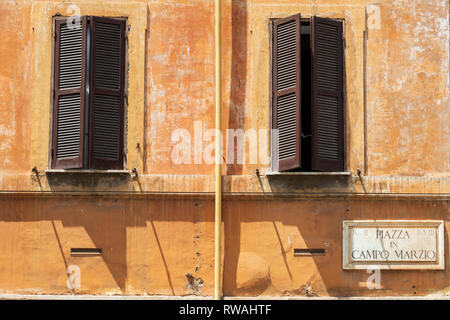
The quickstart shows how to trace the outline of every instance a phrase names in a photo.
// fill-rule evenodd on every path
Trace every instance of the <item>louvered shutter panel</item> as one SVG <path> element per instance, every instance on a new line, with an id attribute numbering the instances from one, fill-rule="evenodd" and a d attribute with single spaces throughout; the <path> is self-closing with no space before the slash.
<path id="1" fill-rule="evenodd" d="M 311 22 L 312 60 L 312 79 L 311 88 L 312 94 L 311 99 L 312 107 L 311 111 L 312 121 L 312 169 L 318 171 L 344 171 L 344 132 L 343 75 L 343 53 L 342 22 L 325 18 L 313 17 Z"/>
<path id="2" fill-rule="evenodd" d="M 67 19 L 55 21 L 55 31 L 54 80 L 52 147 L 52 160 L 51 167 L 60 169 L 81 168 L 83 164 L 84 122 L 86 73 L 85 75 L 86 55 L 86 18 L 81 18 L 81 25 L 67 24 Z"/>
<path id="3" fill-rule="evenodd" d="M 123 129 L 125 70 L 125 21 L 115 19 L 91 17 L 91 70 L 90 103 L 90 143 L 89 147 L 90 159 L 90 167 L 96 169 L 123 169 Z"/>
<path id="4" fill-rule="evenodd" d="M 276 20 L 273 25 L 273 51 L 272 55 L 273 59 L 272 63 L 273 67 L 272 76 L 272 129 L 277 129 L 277 136 L 274 140 L 272 158 L 275 164 L 275 169 L 282 171 L 299 168 L 301 164 L 301 142 L 300 138 L 301 128 L 300 116 L 301 112 L 301 106 L 300 51 L 300 13 L 292 16 Z"/>

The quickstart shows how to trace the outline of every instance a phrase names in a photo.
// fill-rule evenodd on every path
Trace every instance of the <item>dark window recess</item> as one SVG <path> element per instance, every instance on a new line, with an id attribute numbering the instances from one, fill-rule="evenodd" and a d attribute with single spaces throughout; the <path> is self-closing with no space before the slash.
<path id="1" fill-rule="evenodd" d="M 298 14 L 285 18 L 275 20 L 272 26 L 272 67 L 272 129 L 278 129 L 278 133 L 272 141 L 272 150 L 273 168 L 277 171 L 344 171 L 345 161 L 344 138 L 344 98 L 343 94 L 344 72 L 344 62 L 342 28 L 342 21 L 316 17 L 303 21 Z"/>
<path id="2" fill-rule="evenodd" d="M 65 169 L 123 169 L 124 128 L 125 47 L 125 20 L 83 16 L 80 25 L 67 24 L 67 19 L 58 19 L 55 23 L 56 28 L 55 41 L 53 123 L 52 152 L 52 168 Z"/>

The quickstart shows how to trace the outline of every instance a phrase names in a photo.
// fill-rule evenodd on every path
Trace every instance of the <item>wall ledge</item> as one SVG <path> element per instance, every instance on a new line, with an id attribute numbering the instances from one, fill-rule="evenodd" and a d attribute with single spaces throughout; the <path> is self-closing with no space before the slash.
<path id="1" fill-rule="evenodd" d="M 46 175 L 47 174 L 131 174 L 131 171 L 127 170 L 106 170 L 86 169 L 49 169 L 44 171 Z"/>
<path id="2" fill-rule="evenodd" d="M 280 200 L 287 201 L 310 200 L 362 200 L 413 201 L 441 201 L 446 202 L 450 201 L 450 194 L 410 194 L 395 194 L 381 193 L 377 194 L 357 193 L 255 193 L 223 192 L 223 201 L 233 201 L 240 200 L 247 201 L 258 200 L 265 201 L 272 200 L 276 201 Z M 25 191 L 4 191 L 0 190 L 0 199 L 9 198 L 45 198 L 74 197 L 91 198 L 89 197 L 104 198 L 149 199 L 179 199 L 184 200 L 201 199 L 214 200 L 214 192 L 148 192 L 126 191 L 99 191 L 95 192 L 83 191 L 37 191 L 33 192 Z"/>
<path id="3" fill-rule="evenodd" d="M 344 171 L 346 172 L 267 172 L 263 175 L 268 176 L 351 176 L 351 172 Z"/>

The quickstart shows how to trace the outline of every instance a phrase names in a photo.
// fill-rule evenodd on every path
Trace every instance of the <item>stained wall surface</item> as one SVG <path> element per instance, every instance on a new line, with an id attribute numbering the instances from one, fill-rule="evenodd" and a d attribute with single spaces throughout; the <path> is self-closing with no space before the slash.
<path id="1" fill-rule="evenodd" d="M 214 127 L 214 0 L 174 1 L 60 1 L 2 0 L 0 4 L 0 150 L 0 229 L 0 290 L 5 293 L 70 293 L 66 285 L 68 265 L 78 265 L 82 273 L 81 293 L 105 294 L 109 293 L 166 295 L 213 294 L 214 201 L 214 164 L 206 160 L 211 153 L 213 140 L 196 140 L 196 135 Z M 260 138 L 256 163 L 235 163 L 222 165 L 224 193 L 224 295 L 312 295 L 329 296 L 368 295 L 413 295 L 412 285 L 417 288 L 416 294 L 445 293 L 450 277 L 447 271 L 383 271 L 383 289 L 374 292 L 359 284 L 368 277 L 363 271 L 343 271 L 341 265 L 341 223 L 343 219 L 439 219 L 449 222 L 448 196 L 450 192 L 449 21 L 449 2 L 442 0 L 387 1 L 337 0 L 296 1 L 224 0 L 223 5 L 222 49 L 223 53 L 223 133 L 227 129 L 255 130 Z M 270 120 L 270 20 L 298 13 L 305 18 L 316 16 L 345 19 L 346 175 L 314 176 L 269 176 L 269 141 L 259 132 L 268 132 Z M 128 26 L 128 100 L 126 173 L 69 173 L 49 172 L 52 74 L 53 16 L 73 14 L 126 17 Z M 191 135 L 190 163 L 178 164 L 173 161 L 173 132 L 183 128 Z M 294 258 L 292 249 L 299 247 L 324 247 L 328 251 L 324 257 Z M 99 247 L 104 251 L 101 256 L 79 257 L 70 255 L 70 248 Z M 189 272 L 196 280 L 190 283 L 185 275 Z M 138 176 L 127 173 L 137 168 Z M 446 234 L 446 256 L 448 260 L 448 242 Z"/>

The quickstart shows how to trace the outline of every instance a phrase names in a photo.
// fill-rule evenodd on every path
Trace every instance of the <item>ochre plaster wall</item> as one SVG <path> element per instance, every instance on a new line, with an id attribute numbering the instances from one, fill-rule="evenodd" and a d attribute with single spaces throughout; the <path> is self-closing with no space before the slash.
<path id="1" fill-rule="evenodd" d="M 366 1 L 335 1 L 332 5 L 325 1 L 241 1 L 223 1 L 223 129 L 269 129 L 270 39 L 268 27 L 269 19 L 299 13 L 306 18 L 315 15 L 345 19 L 345 34 L 347 133 L 347 170 L 354 175 L 359 168 L 368 181 L 367 189 L 372 190 L 370 179 L 377 179 L 400 192 L 408 177 L 420 179 L 415 192 L 433 192 L 426 185 L 434 178 L 439 179 L 439 192 L 448 192 L 449 184 L 449 66 L 448 1 L 382 1 L 373 3 Z M 174 145 L 170 139 L 174 129 L 186 128 L 194 140 L 194 121 L 202 121 L 205 130 L 213 128 L 214 116 L 214 40 L 213 19 L 214 5 L 212 1 L 77 1 L 70 3 L 59 1 L 3 1 L 0 7 L 2 20 L 1 84 L 0 117 L 0 185 L 3 190 L 39 190 L 39 185 L 33 184 L 29 174 L 35 165 L 41 173 L 49 167 L 51 67 L 52 55 L 52 16 L 56 14 L 70 15 L 70 5 L 78 5 L 81 14 L 90 14 L 128 17 L 129 30 L 129 96 L 127 150 L 127 170 L 138 168 L 144 189 L 153 192 L 154 178 L 164 181 L 166 191 L 180 191 L 176 181 L 190 179 L 192 184 L 182 186 L 185 190 L 199 189 L 210 191 L 208 180 L 213 171 L 212 164 L 174 164 L 170 156 Z M 270 167 L 259 160 L 258 164 L 228 164 L 222 168 L 225 175 L 242 175 L 249 185 L 257 168 L 263 175 Z M 268 150 L 268 143 L 263 141 L 259 148 Z M 203 141 L 204 149 L 211 142 Z"/>
<path id="2" fill-rule="evenodd" d="M 22 196 L 18 195 L 0 198 L 0 230 L 2 237 L 0 244 L 0 293 L 45 294 L 65 294 L 194 295 L 212 296 L 214 292 L 214 201 L 212 196 L 125 197 L 97 196 Z M 342 220 L 389 219 L 428 219 L 445 220 L 445 245 L 448 249 L 448 197 L 443 201 L 432 199 L 359 198 L 319 197 L 276 198 L 227 196 L 224 201 L 223 220 L 224 240 L 223 271 L 224 275 L 223 288 L 225 296 L 374 296 L 444 294 L 450 291 L 449 256 L 446 252 L 446 269 L 442 271 L 381 271 L 381 290 L 369 290 L 366 283 L 370 275 L 364 270 L 342 271 Z M 77 265 L 81 272 L 81 288 L 72 292 L 67 287 L 67 267 Z M 294 248 L 325 248 L 325 256 L 294 257 Z M 102 256 L 74 256 L 70 254 L 70 248 L 102 248 Z M 187 272 L 194 277 L 191 284 L 188 279 Z"/>
<path id="3" fill-rule="evenodd" d="M 213 165 L 204 164 L 175 165 L 171 160 L 171 135 L 174 129 L 186 128 L 194 138 L 194 121 L 202 121 L 207 130 L 214 126 L 214 4 L 213 0 L 179 1 L 6 1 L 0 3 L 0 128 L 0 215 L 0 290 L 4 293 L 68 293 L 66 269 L 71 264 L 79 265 L 82 273 L 80 294 L 102 294 L 213 295 L 214 202 L 210 192 L 214 191 Z M 273 177 L 263 175 L 270 169 L 267 164 L 224 165 L 224 295 L 316 295 L 323 296 L 368 295 L 415 295 L 434 293 L 445 294 L 450 283 L 446 250 L 446 271 L 382 271 L 382 290 L 369 290 L 363 285 L 369 275 L 362 271 L 343 271 L 341 267 L 341 223 L 343 219 L 440 219 L 445 221 L 447 249 L 448 210 L 449 176 L 449 1 L 367 1 L 357 0 L 277 1 L 225 0 L 223 4 L 223 129 L 267 129 L 269 124 L 270 50 L 269 19 L 300 13 L 306 18 L 315 15 L 345 19 L 346 62 L 347 155 L 349 176 L 298 177 Z M 44 173 L 49 167 L 52 16 L 58 12 L 66 16 L 69 4 L 77 4 L 83 14 L 125 16 L 129 25 L 129 101 L 126 170 L 138 169 L 137 178 L 128 174 Z M 80 257 L 70 256 L 70 247 L 96 247 L 104 249 L 102 256 Z M 327 248 L 325 257 L 293 257 L 293 248 Z M 192 274 L 197 281 L 189 285 L 186 273 Z M 40 173 L 36 176 L 30 171 L 35 165 Z M 356 173 L 359 168 L 363 174 L 361 180 Z M 22 196 L 23 192 L 38 194 Z"/>

